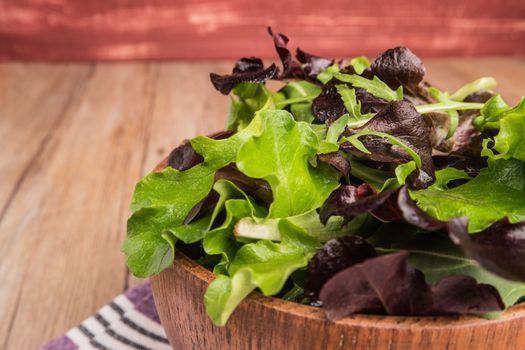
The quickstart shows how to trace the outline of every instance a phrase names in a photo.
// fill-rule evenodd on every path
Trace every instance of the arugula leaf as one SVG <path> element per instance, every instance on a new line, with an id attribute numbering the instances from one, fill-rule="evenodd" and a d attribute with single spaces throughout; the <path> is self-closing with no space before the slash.
<path id="1" fill-rule="evenodd" d="M 350 117 L 347 125 L 351 128 L 358 128 L 362 126 L 371 119 L 375 115 L 372 113 L 368 113 L 363 115 L 361 112 L 361 102 L 357 101 L 355 89 L 351 89 L 346 85 L 340 84 L 335 86 L 343 101 L 344 105 L 348 112 Z"/>
<path id="2" fill-rule="evenodd" d="M 453 167 L 449 167 L 436 171 L 436 182 L 428 188 L 442 190 L 448 190 L 447 184 L 454 180 L 471 180 L 472 178 L 463 170 L 458 169 Z"/>
<path id="3" fill-rule="evenodd" d="M 350 83 L 355 87 L 359 87 L 364 89 L 373 95 L 377 97 L 382 98 L 388 101 L 399 101 L 403 99 L 403 91 L 401 85 L 395 92 L 386 84 L 382 81 L 376 76 L 371 80 L 365 78 L 358 75 L 350 75 L 337 72 L 333 74 L 335 78 L 343 82 Z"/>
<path id="4" fill-rule="evenodd" d="M 307 123 L 311 123 L 315 120 L 315 115 L 312 110 L 312 103 L 310 102 L 305 102 L 303 103 L 295 103 L 290 106 L 290 111 L 296 121 L 302 121 Z"/>
<path id="5" fill-rule="evenodd" d="M 481 90 L 490 90 L 495 88 L 497 84 L 496 80 L 492 77 L 483 77 L 472 82 L 466 84 L 459 89 L 450 96 L 451 100 L 459 101 L 463 101 L 465 98 L 471 94 Z"/>
<path id="6" fill-rule="evenodd" d="M 450 125 L 446 136 L 445 137 L 445 141 L 453 136 L 459 124 L 459 114 L 457 110 L 449 110 L 445 112 L 449 115 L 450 121 Z M 428 90 L 429 94 L 440 102 L 445 104 L 451 100 L 450 96 L 447 92 L 443 92 L 431 86 Z"/>
<path id="7" fill-rule="evenodd" d="M 461 110 L 477 110 L 481 109 L 484 105 L 483 103 L 463 102 L 458 102 L 450 100 L 446 101 L 437 103 L 420 105 L 414 106 L 419 113 L 423 114 L 442 111 L 444 112 L 456 110 L 456 111 Z"/>
<path id="8" fill-rule="evenodd" d="M 311 128 L 305 122 L 296 122 L 288 112 L 280 110 L 275 111 L 265 111 L 260 114 L 263 119 L 262 132 L 258 135 L 252 137 L 245 142 L 240 149 L 237 156 L 237 165 L 240 170 L 247 175 L 254 178 L 262 178 L 269 182 L 272 189 L 274 200 L 270 207 L 269 217 L 285 217 L 301 214 L 321 206 L 330 193 L 338 186 L 338 172 L 328 165 L 320 163 L 315 168 L 310 165 L 308 159 L 316 155 L 320 140 Z"/>
<path id="9" fill-rule="evenodd" d="M 260 240 L 255 243 L 246 244 L 238 250 L 228 270 L 229 276 L 222 275 L 210 284 L 205 294 L 205 303 L 208 314 L 216 325 L 224 325 L 236 306 L 255 288 L 259 288 L 264 295 L 275 295 L 281 290 L 289 276 L 295 271 L 306 266 L 309 259 L 320 245 L 316 239 L 310 236 L 304 231 L 283 218 L 278 225 L 283 239 L 281 243 L 275 243 L 269 240 Z"/>
<path id="10" fill-rule="evenodd" d="M 339 151 L 339 141 L 338 143 L 339 138 L 345 129 L 347 125 L 350 118 L 348 114 L 344 114 L 331 124 L 327 131 L 325 139 L 321 143 L 319 147 L 318 154 L 325 154 Z"/>
<path id="11" fill-rule="evenodd" d="M 451 218 L 465 216 L 469 217 L 469 232 L 477 232 L 487 227 L 492 223 L 504 217 L 508 217 L 512 223 L 525 219 L 525 180 L 523 176 L 525 172 L 525 163 L 515 159 L 495 161 L 491 168 L 483 169 L 478 176 L 464 184 L 451 189 L 444 189 L 437 187 L 432 187 L 422 190 L 410 192 L 412 198 L 416 200 L 419 207 L 432 216 L 443 221 L 447 221 Z"/>
<path id="12" fill-rule="evenodd" d="M 371 131 L 365 128 L 357 133 L 345 138 L 344 137 L 344 141 L 348 141 L 356 148 L 364 153 L 369 154 L 371 153 L 358 138 L 365 136 L 375 136 L 383 138 L 387 140 L 392 144 L 400 147 L 406 151 L 412 158 L 418 168 L 421 168 L 422 161 L 420 156 L 406 144 L 397 138 L 387 133 L 381 132 Z"/>

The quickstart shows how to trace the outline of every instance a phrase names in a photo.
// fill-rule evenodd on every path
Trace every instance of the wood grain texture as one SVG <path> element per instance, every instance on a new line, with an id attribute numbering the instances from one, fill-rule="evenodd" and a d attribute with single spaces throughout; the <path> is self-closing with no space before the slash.
<path id="1" fill-rule="evenodd" d="M 327 321 L 321 309 L 264 296 L 254 291 L 236 308 L 225 327 L 215 327 L 208 318 L 202 300 L 207 286 L 214 278 L 213 273 L 198 265 L 178 252 L 174 266 L 151 279 L 154 296 L 161 320 L 174 349 L 240 349 L 282 349 L 293 350 L 316 349 L 342 349 L 355 350 L 378 349 L 401 350 L 463 350 L 467 349 L 486 350 L 521 350 L 525 341 L 525 304 L 513 307 L 495 320 L 487 320 L 475 317 L 412 317 L 357 315 L 348 317 L 336 322 Z"/>
<path id="2" fill-rule="evenodd" d="M 209 71 L 226 72 L 231 69 L 231 62 L 177 63 L 91 64 L 74 65 L 0 64 L 0 207 L 4 213 L 0 218 L 0 349 L 15 350 L 32 350 L 74 326 L 137 280 L 129 277 L 119 247 L 125 235 L 125 221 L 129 214 L 128 205 L 135 182 L 154 167 L 156 162 L 184 139 L 222 129 L 227 111 L 227 98 L 215 92 L 208 79 Z M 500 83 L 498 90 L 513 104 L 525 91 L 525 60 L 491 58 L 487 59 L 425 59 L 429 79 L 439 86 L 452 91 L 465 82 L 484 75 L 493 75 Z M 346 337 L 345 344 L 350 344 L 352 340 Z"/>
<path id="3" fill-rule="evenodd" d="M 118 251 L 125 234 L 125 221 L 128 214 L 127 209 L 134 183 L 140 175 L 145 127 L 148 123 L 150 99 L 152 84 L 148 65 L 127 65 L 123 66 L 98 66 L 84 80 L 82 89 L 63 113 L 60 123 L 54 126 L 47 142 L 33 159 L 26 175 L 21 179 L 19 188 L 0 224 L 0 275 L 2 279 L 0 306 L 2 317 L 0 324 L 0 337 L 6 349 L 35 349 L 47 340 L 59 335 L 91 314 L 99 307 L 122 291 L 127 275 L 123 256 Z M 27 336 L 29 324 L 32 336 Z M 54 90 L 48 90 L 50 96 Z"/>
<path id="4" fill-rule="evenodd" d="M 459 2 L 454 0 L 389 1 L 377 0 L 332 0 L 326 1 L 300 0 L 260 2 L 249 0 L 147 0 L 96 0 L 92 1 L 70 0 L 1 0 L 0 5 L 0 59 L 48 60 L 61 61 L 157 59 L 232 58 L 248 55 L 275 57 L 271 43 L 265 31 L 266 26 L 271 25 L 277 30 L 288 34 L 293 40 L 292 44 L 321 55 L 334 56 L 349 56 L 359 54 L 374 55 L 387 48 L 397 45 L 409 46 L 420 55 L 467 55 L 480 54 L 525 55 L 525 2 L 518 0 L 467 0 Z"/>

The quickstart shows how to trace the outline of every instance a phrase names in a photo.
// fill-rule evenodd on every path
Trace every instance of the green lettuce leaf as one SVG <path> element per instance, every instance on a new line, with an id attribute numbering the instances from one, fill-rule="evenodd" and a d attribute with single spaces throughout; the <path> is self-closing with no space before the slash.
<path id="1" fill-rule="evenodd" d="M 495 161 L 492 167 L 482 170 L 479 175 L 466 183 L 451 189 L 444 189 L 438 185 L 417 191 L 411 191 L 411 197 L 417 201 L 418 206 L 435 218 L 445 221 L 451 218 L 465 216 L 469 217 L 469 232 L 477 232 L 487 227 L 492 223 L 507 216 L 512 223 L 525 219 L 525 176 L 525 162 L 514 159 Z M 439 179 L 438 184 L 442 183 Z"/>
<path id="2" fill-rule="evenodd" d="M 223 180 L 219 180 L 213 187 L 216 192 L 219 193 L 219 199 L 212 215 L 214 219 L 222 209 L 225 208 L 225 218 L 222 224 L 206 233 L 203 240 L 203 247 L 206 253 L 210 255 L 222 255 L 221 268 L 228 265 L 233 258 L 240 245 L 235 239 L 233 232 L 235 224 L 242 218 L 250 217 L 254 218 L 266 216 L 267 211 L 254 203 L 253 200 L 235 185 L 229 181 Z"/>
<path id="3" fill-rule="evenodd" d="M 219 326 L 224 325 L 235 308 L 253 289 L 259 288 L 264 295 L 273 295 L 278 293 L 292 273 L 298 269 L 305 267 L 311 257 L 320 246 L 319 241 L 285 219 L 281 219 L 279 224 L 279 228 L 282 238 L 282 243 L 275 243 L 269 240 L 262 240 L 242 246 L 238 251 L 228 270 L 230 276 L 220 275 L 209 285 L 204 298 L 207 311 L 214 323 Z"/>
<path id="4" fill-rule="evenodd" d="M 230 104 L 228 116 L 227 127 L 228 130 L 240 130 L 249 125 L 255 114 L 258 111 L 265 107 L 271 100 L 272 93 L 268 90 L 264 84 L 252 83 L 240 83 L 234 88 L 232 92 L 236 97 L 230 95 Z"/>
<path id="5" fill-rule="evenodd" d="M 284 87 L 280 91 L 284 93 L 287 99 L 292 99 L 308 97 L 314 97 L 320 95 L 321 89 L 319 86 L 306 81 L 294 81 L 289 83 Z M 290 113 L 294 116 L 295 120 L 310 123 L 315 119 L 315 115 L 312 111 L 312 101 L 307 101 L 305 102 L 294 103 L 290 105 Z"/>
<path id="6" fill-rule="evenodd" d="M 345 223 L 344 217 L 332 216 L 324 226 L 321 222 L 317 210 L 313 210 L 300 215 L 285 218 L 291 223 L 299 227 L 305 231 L 310 235 L 317 238 L 320 242 L 325 242 L 331 239 L 350 234 L 356 234 L 366 219 L 366 215 L 358 216 L 348 223 Z M 280 219 L 259 219 L 251 217 L 244 217 L 238 221 L 234 229 L 236 237 L 252 239 L 266 239 L 274 241 L 281 241 L 281 236 L 278 227 Z"/>
<path id="7" fill-rule="evenodd" d="M 199 240 L 203 237 L 207 230 L 205 222 L 198 221 L 189 225 L 184 225 L 184 221 L 191 209 L 205 197 L 212 188 L 216 171 L 234 161 L 238 151 L 243 142 L 253 134 L 259 132 L 261 122 L 261 118 L 258 113 L 247 127 L 227 139 L 217 140 L 202 136 L 191 140 L 192 145 L 196 152 L 203 156 L 203 162 L 185 171 L 180 171 L 169 167 L 160 172 L 150 174 L 145 177 L 136 185 L 131 204 L 132 215 L 128 221 L 128 236 L 121 249 L 127 256 L 128 267 L 133 274 L 139 277 L 147 277 L 159 273 L 173 262 L 174 252 L 172 247 L 177 239 L 181 239 L 186 243 L 191 243 Z"/>
<path id="8" fill-rule="evenodd" d="M 309 125 L 303 122 L 296 122 L 290 113 L 280 110 L 275 111 L 264 111 L 260 114 L 263 119 L 261 133 L 252 137 L 243 144 L 237 155 L 237 166 L 242 172 L 251 177 L 265 179 L 271 185 L 274 200 L 270 207 L 269 217 L 286 217 L 301 214 L 321 206 L 328 196 L 338 185 L 339 173 L 328 165 L 319 163 L 316 167 L 312 167 L 309 162 L 310 158 L 316 155 L 319 145 L 318 137 Z"/>
<path id="9" fill-rule="evenodd" d="M 496 159 L 505 159 L 514 158 L 525 161 L 525 98 L 522 98 L 519 104 L 515 107 L 503 113 L 499 118 L 500 131 L 494 138 L 494 145 L 493 149 L 499 153 L 491 158 Z"/>
<path id="10" fill-rule="evenodd" d="M 302 97 L 313 96 L 319 95 L 321 93 L 321 89 L 318 85 L 311 83 L 307 81 L 292 81 L 285 85 L 280 91 L 284 93 L 287 99 Z"/>

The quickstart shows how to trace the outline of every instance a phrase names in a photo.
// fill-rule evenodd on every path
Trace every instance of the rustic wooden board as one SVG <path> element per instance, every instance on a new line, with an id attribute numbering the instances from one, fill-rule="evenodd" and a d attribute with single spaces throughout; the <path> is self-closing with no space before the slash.
<path id="1" fill-rule="evenodd" d="M 80 95 L 72 101 L 63 116 L 62 122 L 54 127 L 47 143 L 32 160 L 31 165 L 0 224 L 0 275 L 2 279 L 0 306 L 2 317 L 0 324 L 0 347 L 10 349 L 34 349 L 49 339 L 57 336 L 86 317 L 122 290 L 127 277 L 123 256 L 118 252 L 125 233 L 125 220 L 128 214 L 127 209 L 134 182 L 139 178 L 142 164 L 146 126 L 149 122 L 148 106 L 151 102 L 152 78 L 148 64 L 118 66 L 97 66 L 92 74 L 87 77 Z M 16 153 L 2 154 L 2 158 L 17 157 Z"/>
<path id="2" fill-rule="evenodd" d="M 274 57 L 273 49 L 264 28 L 269 25 L 293 38 L 293 44 L 323 55 L 346 56 L 365 53 L 372 55 L 394 45 L 407 45 L 421 55 L 525 54 L 525 2 L 518 0 L 469 0 L 459 2 L 455 0 L 390 1 L 376 0 L 286 1 L 220 0 L 216 1 L 194 0 L 105 1 L 21 0 L 3 0 L 0 4 L 0 59 L 51 60 L 61 61 L 74 60 L 105 60 L 207 58 L 235 58 L 246 55 Z"/>
<path id="3" fill-rule="evenodd" d="M 213 90 L 208 81 L 208 71 L 225 72 L 231 70 L 231 63 L 217 62 L 193 63 L 65 65 L 0 64 L 0 197 L 0 205 L 9 204 L 0 222 L 0 348 L 12 350 L 34 349 L 76 324 L 136 281 L 129 278 L 119 247 L 124 237 L 128 206 L 134 184 L 140 177 L 151 170 L 159 159 L 183 139 L 220 129 L 224 123 L 227 110 L 227 99 Z M 525 61 L 521 59 L 491 59 L 478 60 L 466 59 L 425 60 L 430 79 L 438 86 L 453 90 L 464 82 L 483 75 L 494 75 L 500 82 L 499 90 L 514 104 L 525 91 Z"/>

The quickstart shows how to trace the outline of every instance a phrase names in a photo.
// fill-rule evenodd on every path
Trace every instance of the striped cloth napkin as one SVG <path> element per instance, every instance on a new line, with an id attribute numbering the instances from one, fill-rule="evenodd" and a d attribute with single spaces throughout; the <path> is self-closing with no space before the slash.
<path id="1" fill-rule="evenodd" d="M 149 283 L 144 283 L 121 294 L 107 305 L 103 307 L 93 316 L 87 319 L 77 326 L 71 329 L 63 336 L 48 343 L 41 350 L 89 350 L 93 349 L 116 350 L 170 350 L 171 348 L 159 320 Z"/>

